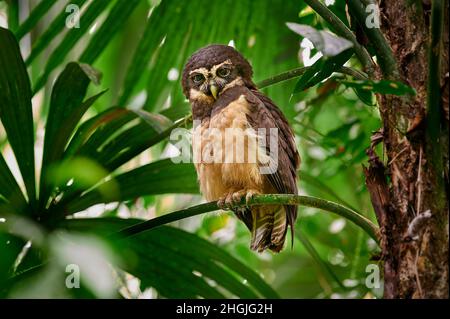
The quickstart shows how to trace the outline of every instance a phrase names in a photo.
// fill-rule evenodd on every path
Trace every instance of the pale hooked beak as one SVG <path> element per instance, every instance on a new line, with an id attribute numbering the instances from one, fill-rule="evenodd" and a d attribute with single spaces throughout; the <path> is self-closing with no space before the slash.
<path id="1" fill-rule="evenodd" d="M 218 87 L 213 82 L 211 85 L 210 83 L 209 89 L 211 93 L 215 100 L 217 100 L 218 91 Z"/>

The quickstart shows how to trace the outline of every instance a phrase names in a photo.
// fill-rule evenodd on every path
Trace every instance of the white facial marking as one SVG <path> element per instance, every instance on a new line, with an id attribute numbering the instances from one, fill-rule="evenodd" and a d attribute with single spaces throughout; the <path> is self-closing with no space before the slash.
<path id="1" fill-rule="evenodd" d="M 194 73 L 199 73 L 204 75 L 206 79 L 207 75 L 208 77 L 209 72 L 206 68 L 202 67 L 197 69 L 196 69 L 189 72 L 189 76 L 190 75 Z"/>
<path id="2" fill-rule="evenodd" d="M 213 76 L 216 76 L 216 72 L 221 66 L 226 65 L 230 65 L 232 64 L 230 59 L 227 59 L 227 60 L 219 64 L 212 67 L 210 71 Z"/>
<path id="3" fill-rule="evenodd" d="M 203 74 L 207 79 L 210 75 L 214 77 L 215 77 L 217 69 L 224 65 L 231 65 L 232 63 L 230 59 L 227 60 L 219 64 L 212 67 L 211 70 L 209 70 L 203 67 L 190 71 L 189 74 L 190 75 L 194 73 L 198 73 Z"/>
<path id="4" fill-rule="evenodd" d="M 189 93 L 189 96 L 190 100 L 197 100 L 206 102 L 211 103 L 214 101 L 213 97 L 207 95 L 200 91 L 193 89 L 191 89 Z"/>

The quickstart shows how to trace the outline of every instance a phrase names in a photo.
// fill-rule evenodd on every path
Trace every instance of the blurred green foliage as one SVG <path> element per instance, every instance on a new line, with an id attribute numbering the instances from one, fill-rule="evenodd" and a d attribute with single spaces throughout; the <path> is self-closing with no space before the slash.
<path id="1" fill-rule="evenodd" d="M 373 91 L 384 93 L 383 83 L 364 83 L 337 69 L 343 65 L 362 70 L 351 48 L 335 56 L 324 56 L 314 63 L 309 60 L 318 53 L 305 39 L 288 28 L 287 22 L 308 25 L 318 32 L 330 32 L 334 29 L 301 1 L 252 0 L 70 1 L 81 9 L 80 28 L 67 29 L 65 22 L 78 11 L 66 10 L 68 1 L 23 1 L 19 7 L 15 0 L 0 4 L 0 22 L 11 30 L 1 29 L 0 46 L 1 91 L 0 160 L 0 291 L 2 297 L 261 297 L 310 298 L 358 298 L 380 296 L 380 290 L 365 286 L 366 267 L 377 250 L 376 243 L 366 234 L 345 219 L 300 206 L 294 248 L 275 255 L 270 253 L 257 254 L 249 249 L 249 232 L 231 213 L 213 213 L 180 221 L 125 240 L 114 239 L 111 234 L 138 221 L 127 217 L 147 219 L 201 202 L 192 165 L 178 164 L 162 159 L 173 154 L 166 138 L 173 127 L 188 126 L 189 106 L 182 95 L 180 76 L 185 60 L 196 50 L 210 43 L 233 44 L 253 64 L 255 83 L 294 68 L 313 65 L 303 75 L 263 89 L 280 107 L 294 128 L 302 160 L 299 184 L 302 193 L 339 202 L 374 221 L 374 217 L 362 172 L 371 133 L 381 127 L 378 112 L 373 106 Z M 74 263 L 88 272 L 79 289 L 68 289 L 63 285 L 68 273 L 65 266 Z M 344 0 L 336 0 L 328 8 L 347 24 Z M 35 183 L 34 162 L 39 163 L 43 152 L 42 166 L 37 169 L 40 183 Z M 399 94 L 410 93 L 407 88 L 400 86 Z M 89 83 L 101 81 L 96 87 Z"/>

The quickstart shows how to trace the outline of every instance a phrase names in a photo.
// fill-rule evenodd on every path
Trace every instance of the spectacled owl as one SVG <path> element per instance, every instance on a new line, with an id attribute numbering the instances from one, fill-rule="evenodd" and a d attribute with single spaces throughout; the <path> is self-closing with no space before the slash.
<path id="1" fill-rule="evenodd" d="M 292 131 L 285 117 L 273 101 L 258 90 L 252 79 L 253 70 L 250 64 L 234 47 L 223 45 L 210 45 L 195 52 L 188 60 L 183 71 L 182 82 L 183 92 L 191 104 L 194 123 L 193 145 L 201 145 L 194 148 L 194 158 L 201 158 L 195 164 L 201 192 L 208 201 L 218 201 L 219 208 L 230 208 L 251 232 L 251 249 L 262 253 L 266 248 L 278 253 L 283 247 L 288 227 L 290 226 L 293 243 L 294 224 L 297 216 L 297 205 L 268 205 L 239 207 L 238 204 L 244 196 L 247 202 L 256 194 L 274 194 L 278 193 L 297 194 L 296 172 L 300 163 L 300 159 Z M 274 169 L 268 173 L 262 173 L 262 157 L 258 155 L 257 160 L 249 161 L 250 153 L 255 149 L 260 155 L 269 157 L 269 161 L 276 161 Z M 239 137 L 230 139 L 224 138 L 226 129 L 239 129 L 244 136 L 244 148 L 237 150 L 236 144 Z M 262 131 L 265 135 L 261 137 L 266 140 L 256 145 L 250 142 L 251 132 Z M 203 159 L 203 154 L 213 155 L 217 150 L 217 146 L 221 147 L 224 154 L 207 161 Z M 270 151 L 270 138 L 276 136 L 276 159 Z M 245 161 L 230 160 L 230 151 L 234 150 L 239 154 L 232 155 L 231 159 L 236 159 L 236 155 L 244 155 Z M 195 143 L 195 139 L 200 139 L 201 143 Z"/>

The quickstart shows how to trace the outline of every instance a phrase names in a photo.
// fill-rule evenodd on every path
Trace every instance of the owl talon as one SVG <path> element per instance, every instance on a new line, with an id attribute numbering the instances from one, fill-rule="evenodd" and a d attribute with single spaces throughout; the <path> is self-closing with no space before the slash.
<path id="1" fill-rule="evenodd" d="M 227 210 L 227 207 L 225 205 L 225 197 L 220 198 L 217 202 L 217 205 L 220 209 L 225 210 Z"/>
<path id="2" fill-rule="evenodd" d="M 234 205 L 237 206 L 241 204 L 242 199 L 246 193 L 246 191 L 244 190 L 239 190 L 241 191 L 234 192 L 232 195 Z"/>
<path id="3" fill-rule="evenodd" d="M 233 193 L 231 192 L 228 194 L 227 195 L 225 199 L 225 203 L 226 207 L 231 208 L 235 206 L 233 199 Z"/>
<path id="4" fill-rule="evenodd" d="M 228 210 L 240 205 L 242 200 L 243 199 L 245 195 L 245 199 L 246 207 L 249 207 L 249 203 L 250 203 L 254 196 L 259 194 L 261 193 L 255 190 L 239 190 L 241 191 L 231 192 L 226 195 L 218 200 L 217 205 L 220 209 L 224 210 Z"/>
<path id="5" fill-rule="evenodd" d="M 248 190 L 246 196 L 246 205 L 249 206 L 250 202 L 254 197 L 256 195 L 261 194 L 257 191 L 253 190 Z"/>
<path id="6" fill-rule="evenodd" d="M 222 197 L 217 201 L 217 205 L 220 209 L 225 210 L 229 210 L 235 206 L 234 202 L 233 201 L 233 192 L 231 192 L 229 193 L 223 197 Z"/>
<path id="7" fill-rule="evenodd" d="M 242 190 L 234 192 L 233 191 L 228 193 L 227 195 L 219 199 L 217 203 L 218 207 L 224 210 L 228 210 L 240 205 L 243 197 L 246 196 L 247 192 L 248 191 Z"/>

